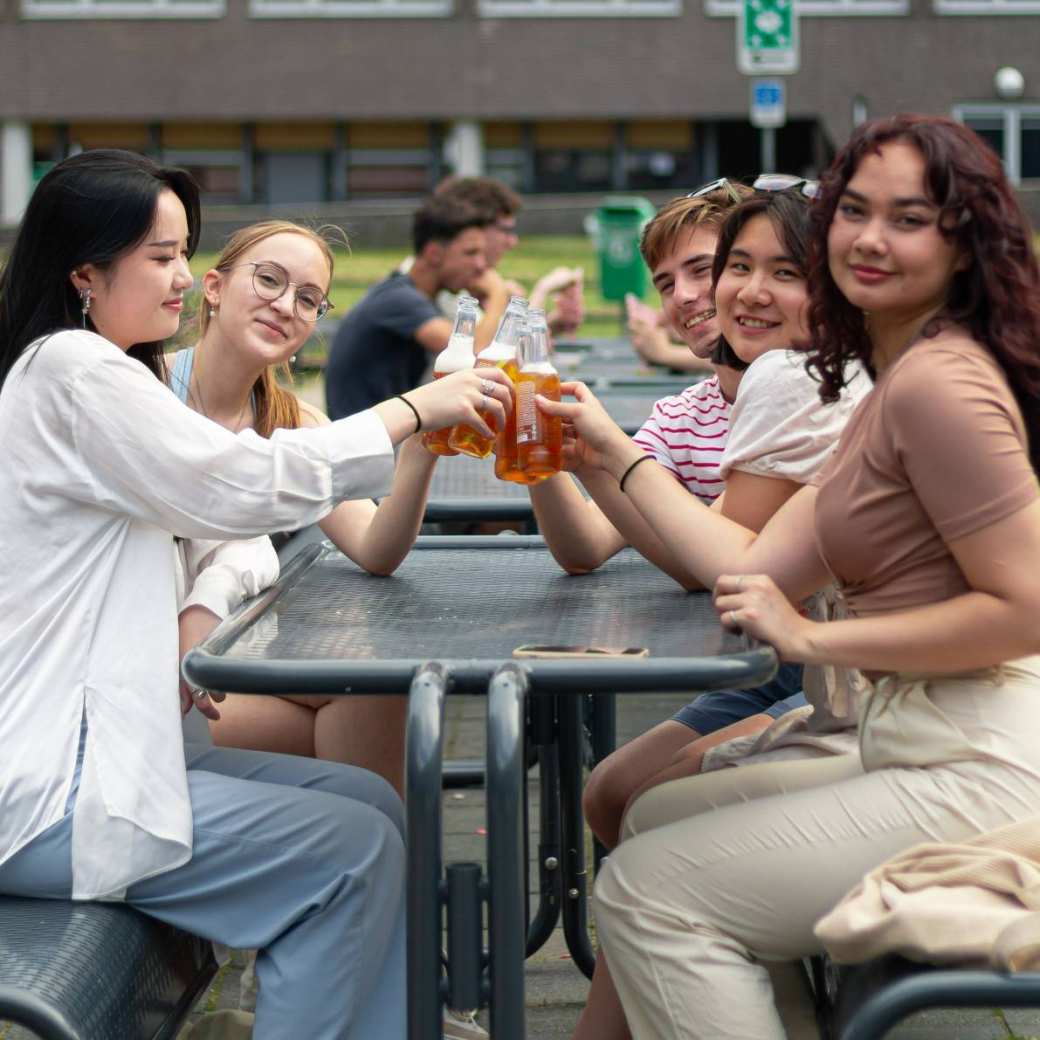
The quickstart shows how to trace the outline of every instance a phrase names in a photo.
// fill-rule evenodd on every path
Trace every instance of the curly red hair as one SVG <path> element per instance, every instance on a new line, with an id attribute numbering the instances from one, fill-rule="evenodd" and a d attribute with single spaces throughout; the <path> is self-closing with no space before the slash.
<path id="1" fill-rule="evenodd" d="M 856 358 L 872 372 L 871 347 L 862 312 L 843 297 L 830 273 L 827 251 L 828 231 L 841 197 L 864 156 L 878 153 L 882 145 L 894 141 L 909 143 L 919 151 L 925 162 L 925 189 L 932 202 L 940 208 L 940 232 L 964 251 L 971 264 L 951 279 L 944 315 L 967 328 L 978 342 L 986 346 L 1003 369 L 1021 407 L 1030 438 L 1030 453 L 1034 468 L 1040 470 L 1040 276 L 1029 223 L 995 153 L 970 129 L 946 117 L 905 114 L 867 122 L 856 129 L 821 180 L 821 191 L 813 206 L 809 265 L 811 344 L 807 365 L 821 381 L 821 398 L 833 402 L 845 384 L 845 364 Z"/>

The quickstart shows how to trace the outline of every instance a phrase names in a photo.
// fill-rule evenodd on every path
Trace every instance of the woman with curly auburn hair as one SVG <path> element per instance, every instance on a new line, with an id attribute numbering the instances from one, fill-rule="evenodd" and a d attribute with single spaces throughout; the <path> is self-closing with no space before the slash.
<path id="1" fill-rule="evenodd" d="M 796 493 L 757 535 L 706 508 L 675 523 L 673 488 L 613 433 L 594 399 L 578 386 L 578 403 L 542 407 L 568 418 L 663 540 L 683 547 L 685 562 L 713 590 L 721 621 L 774 645 L 782 658 L 847 676 L 841 688 L 859 700 L 861 774 L 835 778 L 828 760 L 755 765 L 661 785 L 636 800 L 625 818 L 621 843 L 603 867 L 595 891 L 599 933 L 632 1035 L 642 1040 L 706 1038 L 777 1040 L 784 1036 L 764 963 L 821 952 L 813 924 L 879 863 L 923 841 L 958 842 L 1036 814 L 1040 798 L 1040 586 L 1040 492 L 1034 467 L 1040 383 L 1040 278 L 1028 228 L 999 164 L 981 140 L 948 118 L 900 116 L 863 125 L 837 157 L 814 206 L 811 370 L 822 375 L 821 396 L 829 400 L 843 384 L 845 363 L 863 361 L 875 379 L 815 482 Z M 831 581 L 836 583 L 846 616 L 823 624 L 806 617 L 797 606 Z"/>
<path id="2" fill-rule="evenodd" d="M 926 162 L 925 180 L 930 199 L 939 207 L 938 226 L 943 238 L 977 260 L 964 270 L 956 272 L 948 292 L 943 318 L 963 326 L 999 362 L 1021 406 L 1035 466 L 1040 452 L 1040 410 L 1036 406 L 1040 391 L 1040 300 L 1036 290 L 1036 260 L 1030 230 L 996 153 L 978 146 L 977 136 L 962 124 L 943 118 L 902 115 L 870 123 L 850 142 L 821 184 L 821 191 L 813 213 L 814 247 L 810 260 L 813 335 L 810 364 L 820 379 L 823 400 L 834 400 L 843 386 L 847 360 L 855 357 L 871 369 L 873 359 L 867 314 L 846 297 L 832 272 L 826 248 L 827 232 L 841 204 L 844 190 L 861 158 L 893 140 L 912 142 Z"/>

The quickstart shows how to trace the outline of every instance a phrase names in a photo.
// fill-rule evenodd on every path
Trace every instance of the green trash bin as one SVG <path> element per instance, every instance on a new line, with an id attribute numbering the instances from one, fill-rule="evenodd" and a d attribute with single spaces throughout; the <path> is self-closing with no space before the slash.
<path id="1" fill-rule="evenodd" d="M 601 294 L 605 300 L 623 301 L 626 294 L 632 293 L 641 299 L 648 286 L 648 271 L 639 251 L 639 242 L 643 227 L 657 212 L 650 200 L 634 196 L 609 196 L 604 198 L 596 213 L 598 253 L 599 257 Z"/>

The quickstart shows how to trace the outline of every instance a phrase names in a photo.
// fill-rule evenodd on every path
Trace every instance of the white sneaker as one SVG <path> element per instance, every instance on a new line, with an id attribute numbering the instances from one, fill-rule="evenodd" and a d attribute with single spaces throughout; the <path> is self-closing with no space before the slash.
<path id="1" fill-rule="evenodd" d="M 476 1021 L 476 1011 L 460 1011 L 445 1007 L 443 1019 L 443 1034 L 444 1040 L 489 1040 L 489 1034 Z"/>

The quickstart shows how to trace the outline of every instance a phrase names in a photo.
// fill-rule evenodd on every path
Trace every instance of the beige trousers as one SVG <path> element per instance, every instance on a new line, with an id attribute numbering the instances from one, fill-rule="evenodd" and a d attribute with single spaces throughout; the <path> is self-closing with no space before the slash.
<path id="1" fill-rule="evenodd" d="M 784 1036 L 763 961 L 796 959 L 821 950 L 812 927 L 866 873 L 894 854 L 923 841 L 957 841 L 1040 812 L 1040 661 L 1034 658 L 963 677 L 939 679 L 896 677 L 880 681 L 869 693 L 863 710 L 862 769 L 853 756 L 751 766 L 673 782 L 651 791 L 636 802 L 626 820 L 623 842 L 605 863 L 595 888 L 598 931 L 635 1040 L 778 1040 Z"/>

